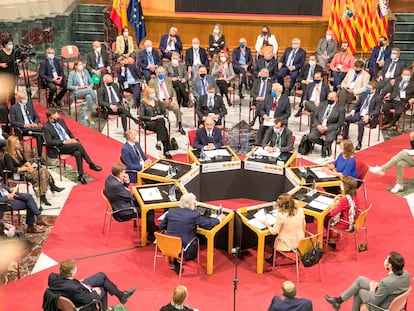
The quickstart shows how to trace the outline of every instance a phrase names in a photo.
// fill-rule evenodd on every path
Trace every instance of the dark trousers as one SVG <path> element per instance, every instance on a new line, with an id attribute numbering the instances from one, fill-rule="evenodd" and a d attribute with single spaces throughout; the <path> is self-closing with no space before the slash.
<path id="1" fill-rule="evenodd" d="M 111 280 L 102 272 L 99 272 L 83 280 L 83 284 L 84 283 L 91 286 L 92 287 L 97 287 L 101 288 L 102 292 L 101 293 L 100 299 L 102 302 L 102 310 L 107 310 L 107 292 L 108 294 L 117 296 L 119 300 L 121 298 L 123 294 Z"/>
<path id="2" fill-rule="evenodd" d="M 133 108 L 139 108 L 140 103 L 141 99 L 141 87 L 140 83 L 138 83 L 131 85 L 129 84 L 127 89 L 124 89 L 124 91 L 128 92 L 133 94 L 134 99 L 134 103 L 135 107 Z"/>
<path id="3" fill-rule="evenodd" d="M 184 84 L 180 81 L 176 80 L 177 81 L 172 81 L 173 87 L 175 90 L 176 91 L 178 104 L 186 107 L 189 100 L 189 98 L 185 90 L 185 88 Z"/>
<path id="4" fill-rule="evenodd" d="M 164 151 L 165 152 L 170 150 L 169 141 L 168 131 L 165 125 L 165 120 L 163 119 L 156 119 L 158 120 L 150 121 L 146 121 L 145 123 L 146 129 L 147 129 L 156 133 L 157 137 L 157 141 L 161 141 L 163 143 Z"/>
<path id="5" fill-rule="evenodd" d="M 46 82 L 45 85 L 49 90 L 49 95 L 47 101 L 48 101 L 48 105 L 51 105 L 53 101 L 54 95 L 56 94 L 57 90 L 57 86 L 55 83 L 51 82 Z M 59 85 L 61 88 L 59 92 L 56 96 L 56 100 L 58 101 L 62 100 L 67 91 L 66 85 L 67 87 L 66 79 L 62 78 L 62 81 L 60 85 Z"/>
<path id="6" fill-rule="evenodd" d="M 69 154 L 74 156 L 76 160 L 77 167 L 79 175 L 83 175 L 84 173 L 82 160 L 85 159 L 86 162 L 91 165 L 93 163 L 86 151 L 83 147 L 81 143 L 77 143 L 69 144 L 65 144 L 60 147 L 60 153 L 63 154 Z"/>
<path id="7" fill-rule="evenodd" d="M 230 85 L 231 84 L 224 80 L 216 80 L 216 83 L 220 91 L 221 96 L 225 96 L 228 102 L 229 102 L 228 95 L 228 88 Z"/>
<path id="8" fill-rule="evenodd" d="M 8 202 L 13 210 L 26 210 L 26 224 L 29 226 L 33 226 L 35 221 L 35 216 L 37 216 L 41 214 L 36 203 L 33 198 L 32 195 L 25 193 L 17 193 L 17 198 L 8 201 Z M 0 209 L 0 220 L 3 216 L 3 211 L 5 210 Z"/>
<path id="9" fill-rule="evenodd" d="M 28 135 L 32 136 L 36 139 L 38 156 L 41 157 L 42 153 L 43 141 L 43 135 L 29 134 L 29 132 L 37 133 L 42 134 L 42 129 L 38 127 L 34 127 L 32 128 L 19 128 L 23 136 Z"/>
<path id="10" fill-rule="evenodd" d="M 350 115 L 345 118 L 344 134 L 344 138 L 348 138 L 349 134 L 349 128 L 351 123 L 359 122 L 358 123 L 358 133 L 357 140 L 360 144 L 362 141 L 362 140 L 364 132 L 365 123 L 363 117 L 361 117 L 359 112 L 356 112 L 353 117 Z"/>
<path id="11" fill-rule="evenodd" d="M 404 113 L 405 107 L 405 103 L 401 101 L 397 101 L 394 100 L 390 101 L 385 101 L 383 105 L 384 119 L 383 124 L 391 124 L 391 126 L 395 126 L 395 125 L 398 121 L 403 113 Z M 391 113 L 389 109 L 395 109 L 395 113 Z"/>
<path id="12" fill-rule="evenodd" d="M 345 72 L 338 72 L 334 71 L 333 73 L 332 71 L 332 76 L 334 80 L 333 83 L 333 90 L 336 92 L 338 90 L 338 86 L 340 86 L 343 79 L 345 78 L 346 74 Z"/>
<path id="13" fill-rule="evenodd" d="M 123 105 L 118 104 L 117 107 L 117 111 L 115 112 L 111 111 L 110 108 L 108 108 L 109 112 L 109 114 L 115 115 L 119 115 L 121 117 L 121 121 L 124 132 L 128 129 L 127 126 L 127 118 L 133 119 L 135 123 L 137 123 L 137 119 L 133 117 L 131 113 L 122 106 Z"/>
<path id="14" fill-rule="evenodd" d="M 278 82 L 283 86 L 284 84 L 284 77 L 288 75 L 289 75 L 291 79 L 290 81 L 289 90 L 292 90 L 298 76 L 299 71 L 297 70 L 290 71 L 287 66 L 283 66 L 279 71 L 277 75 Z"/>
<path id="15" fill-rule="evenodd" d="M 2 128 L 3 133 L 5 133 L 10 134 L 10 128 L 9 115 L 9 111 L 8 106 L 4 103 L 0 103 L 0 121 Z"/>
<path id="16" fill-rule="evenodd" d="M 134 201 L 134 205 L 133 208 L 135 209 L 129 209 L 121 211 L 117 213 L 113 214 L 114 217 L 117 221 L 122 222 L 127 221 L 131 219 L 141 217 L 141 210 L 136 201 Z M 155 211 L 152 210 L 148 211 L 146 216 L 147 220 L 147 232 L 151 234 L 153 234 L 155 230 L 156 232 L 154 217 L 154 212 Z"/>

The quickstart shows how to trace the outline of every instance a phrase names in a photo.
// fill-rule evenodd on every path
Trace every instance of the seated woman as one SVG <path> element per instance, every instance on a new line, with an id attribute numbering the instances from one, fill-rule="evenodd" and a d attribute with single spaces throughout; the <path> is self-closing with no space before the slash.
<path id="1" fill-rule="evenodd" d="M 222 33 L 221 25 L 217 23 L 214 27 L 212 34 L 209 35 L 209 53 L 212 58 L 219 53 L 225 48 L 225 37 Z"/>
<path id="2" fill-rule="evenodd" d="M 93 105 L 97 100 L 95 92 L 93 88 L 93 83 L 91 78 L 88 72 L 83 65 L 82 61 L 79 60 L 74 62 L 74 67 L 75 69 L 70 72 L 67 85 L 67 89 L 68 89 L 74 94 L 77 99 L 86 99 L 87 115 L 87 119 L 88 123 L 92 125 L 95 124 L 92 118 L 92 113 Z"/>
<path id="3" fill-rule="evenodd" d="M 151 131 L 156 132 L 157 140 L 156 149 L 161 151 L 161 146 L 162 144 L 164 153 L 165 157 L 171 159 L 170 146 L 169 140 L 168 131 L 165 124 L 165 120 L 166 112 L 163 104 L 156 96 L 154 89 L 149 87 L 144 90 L 143 94 L 144 96 L 140 106 L 140 118 L 145 124 L 145 128 Z"/>
<path id="4" fill-rule="evenodd" d="M 22 147 L 17 136 L 9 136 L 6 143 L 6 152 L 3 159 L 4 169 L 9 170 L 13 174 L 23 174 L 24 176 L 33 186 L 36 196 L 40 197 L 41 202 L 46 205 L 51 205 L 46 198 L 46 192 L 49 186 L 52 192 L 59 192 L 65 189 L 63 188 L 57 187 L 52 177 L 46 168 L 42 167 L 38 169 L 34 167 L 31 163 L 27 161 L 22 152 Z M 40 177 L 40 185 L 39 182 L 39 175 Z"/>
<path id="5" fill-rule="evenodd" d="M 302 208 L 298 208 L 295 206 L 295 202 L 293 198 L 290 194 L 284 193 L 277 198 L 278 210 L 275 223 L 272 227 L 266 220 L 264 223 L 272 235 L 277 235 L 278 244 L 277 242 L 277 250 L 282 251 L 289 251 L 298 247 L 299 242 L 304 236 L 304 232 L 305 216 Z M 273 254 L 271 257 L 265 260 L 273 264 Z"/>
<path id="6" fill-rule="evenodd" d="M 232 64 L 229 60 L 225 52 L 221 52 L 217 55 L 219 56 L 218 60 L 214 64 L 214 66 L 212 71 L 212 75 L 216 80 L 217 85 L 220 90 L 221 96 L 225 95 L 228 105 L 233 106 L 229 99 L 228 92 L 228 87 L 230 86 L 230 82 L 233 80 L 235 75 Z"/>
<path id="7" fill-rule="evenodd" d="M 336 201 L 337 205 L 334 209 L 330 211 L 329 215 L 324 219 L 325 228 L 327 228 L 329 224 L 330 226 L 349 231 L 353 231 L 355 223 L 359 213 L 359 202 L 357 196 L 357 183 L 353 177 L 349 176 L 343 176 L 342 180 L 344 195 L 337 196 Z M 337 244 L 333 238 L 328 241 L 328 245 L 335 249 Z"/>
<path id="8" fill-rule="evenodd" d="M 132 36 L 129 35 L 129 31 L 127 26 L 123 26 L 125 27 L 122 27 L 122 35 L 120 35 L 116 37 L 115 48 L 115 54 L 117 59 L 119 56 L 123 56 L 126 58 L 130 57 L 134 49 L 133 40 Z"/>

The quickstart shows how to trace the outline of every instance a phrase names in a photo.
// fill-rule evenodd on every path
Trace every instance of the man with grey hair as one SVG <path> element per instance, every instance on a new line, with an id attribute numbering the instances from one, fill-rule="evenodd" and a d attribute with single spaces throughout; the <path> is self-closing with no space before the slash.
<path id="1" fill-rule="evenodd" d="M 157 51 L 153 49 L 152 42 L 151 40 L 146 40 L 144 43 L 144 49 L 138 52 L 137 63 L 137 65 L 141 70 L 144 75 L 147 82 L 150 80 L 152 75 L 155 75 L 155 70 L 160 66 L 162 66 L 162 61 L 160 56 Z"/>
<path id="2" fill-rule="evenodd" d="M 186 193 L 188 194 L 183 194 L 180 200 L 180 208 L 170 208 L 168 212 L 165 216 L 159 227 L 162 230 L 167 230 L 168 235 L 180 237 L 182 241 L 183 248 L 185 249 L 184 254 L 185 261 L 194 259 L 197 255 L 196 229 L 199 227 L 207 229 L 211 229 L 218 224 L 224 219 L 225 215 L 221 214 L 216 218 L 209 218 L 202 216 L 199 212 L 195 210 L 196 204 L 196 196 L 192 193 Z M 176 259 L 171 267 L 178 275 L 179 271 L 179 265 L 177 260 Z"/>
<path id="3" fill-rule="evenodd" d="M 312 301 L 308 299 L 304 298 L 296 298 L 296 294 L 297 290 L 295 284 L 290 281 L 284 281 L 281 286 L 282 294 L 285 298 L 283 301 L 279 296 L 275 296 L 272 300 L 271 304 L 268 309 L 268 311 L 285 311 L 289 310 L 300 311 L 313 311 Z"/>
<path id="4" fill-rule="evenodd" d="M 175 52 L 181 54 L 182 48 L 182 42 L 180 36 L 177 35 L 178 29 L 175 27 L 171 27 L 168 34 L 165 34 L 161 36 L 159 47 L 161 54 L 163 58 L 171 59 L 172 53 Z"/>
<path id="5" fill-rule="evenodd" d="M 251 121 L 250 126 L 254 126 L 256 118 L 258 117 L 261 109 L 261 107 L 264 103 L 265 98 L 271 94 L 272 81 L 269 77 L 269 70 L 266 68 L 262 68 L 258 74 L 258 79 L 255 79 L 252 86 L 250 91 L 250 95 L 252 99 L 252 105 L 256 107 L 254 119 Z"/>
<path id="6" fill-rule="evenodd" d="M 139 108 L 140 103 L 141 99 L 141 81 L 144 78 L 142 74 L 132 61 L 131 63 L 132 58 L 127 58 L 121 55 L 118 59 L 120 66 L 117 71 L 118 82 L 122 91 L 125 91 L 133 94 L 134 100 L 134 108 Z"/>

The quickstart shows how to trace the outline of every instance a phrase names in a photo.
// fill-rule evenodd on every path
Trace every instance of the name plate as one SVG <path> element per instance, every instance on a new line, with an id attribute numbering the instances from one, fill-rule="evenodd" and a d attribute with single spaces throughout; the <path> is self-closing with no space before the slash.
<path id="1" fill-rule="evenodd" d="M 296 187 L 300 185 L 300 182 L 292 172 L 291 170 L 287 169 L 285 173 L 285 177 L 290 181 L 293 186 L 294 184 L 294 187 Z"/>
<path id="2" fill-rule="evenodd" d="M 188 183 L 194 179 L 195 177 L 199 175 L 200 171 L 199 166 L 195 166 L 180 179 L 180 183 L 183 187 Z"/>
<path id="3" fill-rule="evenodd" d="M 202 173 L 207 173 L 211 172 L 224 171 L 237 170 L 241 169 L 241 161 L 227 161 L 223 162 L 215 162 L 202 164 Z"/>
<path id="4" fill-rule="evenodd" d="M 279 166 L 280 165 L 269 164 L 260 162 L 250 161 L 245 161 L 244 164 L 244 169 L 248 170 L 261 172 L 279 175 L 283 175 L 284 173 L 284 169 L 283 165 Z"/>

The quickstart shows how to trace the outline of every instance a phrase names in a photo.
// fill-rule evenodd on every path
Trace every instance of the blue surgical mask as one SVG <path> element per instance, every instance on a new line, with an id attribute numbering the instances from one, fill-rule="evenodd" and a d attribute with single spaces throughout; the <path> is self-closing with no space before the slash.
<path id="1" fill-rule="evenodd" d="M 277 92 L 276 91 L 272 91 L 271 94 L 272 97 L 277 97 Z"/>
<path id="2" fill-rule="evenodd" d="M 156 94 L 154 93 L 153 93 L 149 95 L 150 100 L 151 99 L 155 99 L 156 98 Z"/>
<path id="3" fill-rule="evenodd" d="M 5 47 L 9 50 L 13 50 L 13 46 L 14 48 L 13 44 L 9 44 Z"/>
<path id="4" fill-rule="evenodd" d="M 273 130 L 275 134 L 279 134 L 280 132 L 280 130 L 275 128 L 273 128 Z"/>
<path id="5" fill-rule="evenodd" d="M 395 60 L 396 59 L 396 55 L 395 54 L 391 54 L 390 58 L 392 59 L 390 60 Z"/>
<path id="6" fill-rule="evenodd" d="M 335 103 L 335 101 L 334 100 L 330 100 L 328 99 L 327 101 L 328 105 L 331 105 Z"/>
<path id="7" fill-rule="evenodd" d="M 403 76 L 402 79 L 404 82 L 408 82 L 410 80 L 410 76 Z"/>
<path id="8" fill-rule="evenodd" d="M 21 99 L 21 103 L 24 105 L 27 104 L 28 100 L 27 102 L 27 99 L 23 99 L 22 101 Z"/>
<path id="9" fill-rule="evenodd" d="M 372 90 L 367 88 L 366 90 L 366 94 L 369 94 L 367 95 L 371 94 L 372 91 L 370 91 Z"/>
<path id="10" fill-rule="evenodd" d="M 245 46 L 245 44 L 243 43 L 241 43 L 239 44 L 240 48 L 244 48 Z"/>
<path id="11" fill-rule="evenodd" d="M 77 70 L 79 71 L 83 71 L 84 68 L 83 65 L 79 65 L 81 66 L 77 66 Z"/>
<path id="12" fill-rule="evenodd" d="M 209 99 L 213 99 L 214 97 L 214 93 L 209 93 L 207 94 Z"/>
<path id="13" fill-rule="evenodd" d="M 262 35 L 265 36 L 269 33 L 266 31 L 262 31 Z"/>
<path id="14" fill-rule="evenodd" d="M 163 78 L 164 80 L 165 74 L 164 73 L 160 73 L 157 75 L 158 79 L 162 80 Z"/>

